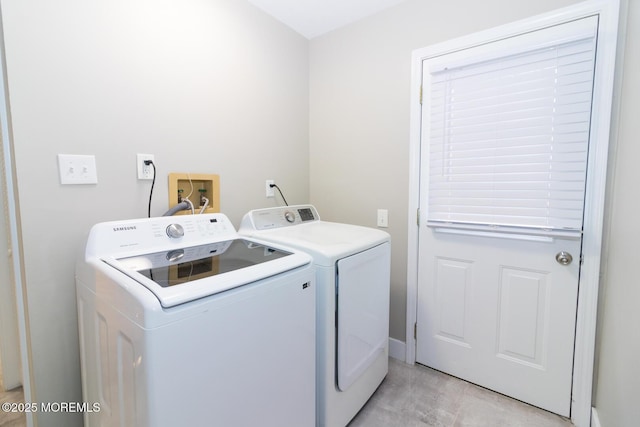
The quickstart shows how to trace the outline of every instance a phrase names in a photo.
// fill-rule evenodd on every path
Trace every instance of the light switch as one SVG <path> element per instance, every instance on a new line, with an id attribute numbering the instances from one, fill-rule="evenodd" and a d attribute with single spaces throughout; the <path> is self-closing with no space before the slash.
<path id="1" fill-rule="evenodd" d="M 377 226 L 383 228 L 387 228 L 388 226 L 388 210 L 384 209 L 378 209 L 377 214 Z"/>
<path id="2" fill-rule="evenodd" d="M 64 185 L 77 184 L 97 184 L 97 172 L 95 159 L 95 155 L 78 155 L 58 154 L 58 160 L 60 183 Z"/>

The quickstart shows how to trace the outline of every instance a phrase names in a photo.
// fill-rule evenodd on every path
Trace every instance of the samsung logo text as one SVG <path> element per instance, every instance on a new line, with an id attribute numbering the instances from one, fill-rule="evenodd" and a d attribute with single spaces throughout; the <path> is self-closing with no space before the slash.
<path id="1" fill-rule="evenodd" d="M 118 227 L 114 227 L 113 230 L 115 232 L 123 231 L 127 231 L 136 230 L 136 226 L 122 226 Z"/>

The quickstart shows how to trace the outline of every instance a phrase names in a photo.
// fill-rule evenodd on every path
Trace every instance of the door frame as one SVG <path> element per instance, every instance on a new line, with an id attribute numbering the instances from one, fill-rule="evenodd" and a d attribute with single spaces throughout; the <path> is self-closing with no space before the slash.
<path id="1" fill-rule="evenodd" d="M 6 205 L 8 225 L 4 223 L 4 214 L 0 226 L 7 226 L 8 237 L 11 253 L 10 265 L 13 281 L 13 289 L 15 293 L 18 336 L 23 393 L 25 403 L 35 402 L 31 369 L 30 339 L 26 295 L 26 288 L 24 278 L 25 271 L 24 269 L 18 197 L 13 145 L 13 141 L 8 83 L 6 72 L 6 62 L 4 40 L 4 31 L 1 10 L 0 12 L 0 143 L 2 147 L 2 155 L 0 159 L 3 163 L 0 168 L 6 191 L 2 196 Z M 31 411 L 25 411 L 27 427 L 34 427 L 35 417 Z"/>
<path id="2" fill-rule="evenodd" d="M 9 243 L 9 226 L 5 212 L 8 212 L 5 179 L 4 174 L 0 178 L 0 214 L 0 368 L 2 372 L 3 386 L 0 392 L 13 389 L 22 385 L 22 378 L 20 358 L 20 346 L 18 336 L 18 318 L 12 269 L 12 255 Z M 0 161 L 4 156 L 0 154 Z"/>
<path id="3" fill-rule="evenodd" d="M 611 117 L 616 57 L 616 46 L 618 35 L 619 0 L 596 0 L 582 2 L 571 6 L 413 51 L 412 62 L 410 121 L 410 171 L 408 221 L 407 301 L 405 361 L 410 364 L 415 364 L 416 352 L 415 326 L 417 319 L 418 259 L 418 226 L 420 222 L 420 159 L 421 131 L 422 63 L 426 59 L 469 48 L 596 14 L 599 15 L 597 54 L 595 69 L 592 117 Z M 593 378 L 599 281 L 608 155 L 611 124 L 610 120 L 600 121 L 592 120 L 588 162 L 588 174 L 586 182 L 582 261 L 578 298 L 573 372 L 571 420 L 578 427 L 589 427 L 591 418 Z"/>

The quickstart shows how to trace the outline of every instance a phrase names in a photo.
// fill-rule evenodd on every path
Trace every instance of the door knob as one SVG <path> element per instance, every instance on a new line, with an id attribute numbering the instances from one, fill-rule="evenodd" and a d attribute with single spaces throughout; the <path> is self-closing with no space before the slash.
<path id="1" fill-rule="evenodd" d="M 560 251 L 562 252 L 557 253 L 555 257 L 556 261 L 560 264 L 564 265 L 568 265 L 572 262 L 573 258 L 571 254 L 565 251 Z"/>

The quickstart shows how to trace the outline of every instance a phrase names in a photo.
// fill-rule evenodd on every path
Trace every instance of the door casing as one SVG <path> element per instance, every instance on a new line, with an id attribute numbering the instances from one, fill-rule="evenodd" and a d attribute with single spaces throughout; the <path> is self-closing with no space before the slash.
<path id="1" fill-rule="evenodd" d="M 0 159 L 3 163 L 0 169 L 4 175 L 5 200 L 7 213 L 7 231 L 11 255 L 10 259 L 13 281 L 12 285 L 15 291 L 18 338 L 20 350 L 20 366 L 22 373 L 22 382 L 24 401 L 28 403 L 35 401 L 32 381 L 30 347 L 30 341 L 26 295 L 26 290 L 24 280 L 24 269 L 19 211 L 13 149 L 10 106 L 6 69 L 4 47 L 4 32 L 2 22 L 2 16 L 0 11 L 0 144 L 2 148 L 2 155 Z M 35 420 L 34 412 L 26 411 L 26 427 L 33 427 Z"/>
<path id="2" fill-rule="evenodd" d="M 608 155 L 615 68 L 620 4 L 618 0 L 599 0 L 584 2 L 534 17 L 416 50 L 412 53 L 412 65 L 410 119 L 410 171 L 408 225 L 407 300 L 406 347 L 405 362 L 415 364 L 416 339 L 414 334 L 417 316 L 418 264 L 418 225 L 421 219 L 419 211 L 420 173 L 422 63 L 426 59 L 491 42 L 588 16 L 599 15 L 599 23 L 592 113 L 594 118 L 591 129 L 592 141 L 589 148 L 588 175 L 586 184 L 583 244 L 583 262 L 579 284 L 572 394 L 571 421 L 578 427 L 590 426 L 597 309 Z M 602 117 L 606 120 L 595 120 Z"/>

